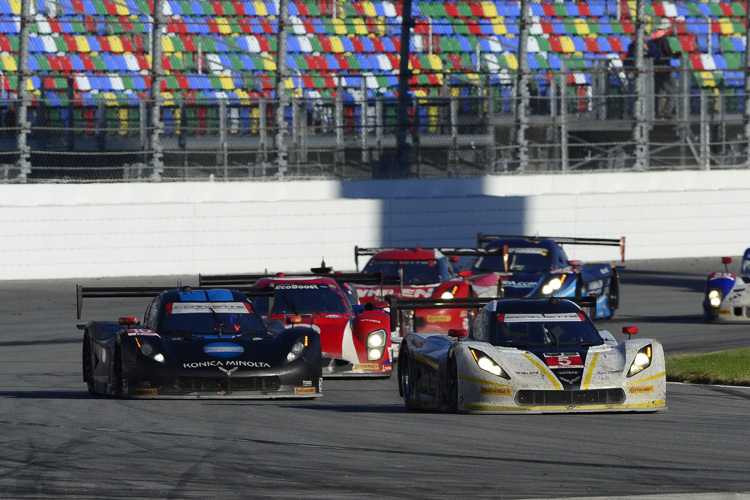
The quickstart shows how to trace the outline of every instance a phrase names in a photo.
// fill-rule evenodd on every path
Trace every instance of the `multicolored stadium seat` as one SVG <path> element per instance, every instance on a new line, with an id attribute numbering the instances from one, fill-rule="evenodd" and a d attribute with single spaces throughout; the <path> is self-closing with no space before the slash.
<path id="1" fill-rule="evenodd" d="M 101 101 L 137 106 L 140 99 L 149 99 L 153 2 L 145 0 L 33 0 L 30 47 L 31 89 L 34 99 L 43 96 L 53 104 L 70 98 L 91 106 Z M 162 64 L 166 74 L 161 89 L 167 101 L 182 98 L 193 100 L 240 99 L 262 96 L 273 97 L 276 66 L 278 6 L 272 0 L 167 0 L 164 5 L 167 24 L 161 36 L 163 53 Z M 342 93 L 348 100 L 355 94 L 395 96 L 399 63 L 401 3 L 387 1 L 291 0 L 286 62 L 292 75 L 286 87 L 295 95 L 326 97 Z M 414 28 L 410 46 L 411 87 L 416 96 L 458 94 L 480 81 L 503 87 L 518 68 L 519 2 L 506 0 L 415 0 L 413 6 Z M 571 80 L 584 86 L 591 82 L 587 75 L 597 60 L 623 59 L 634 33 L 635 1 L 597 0 L 588 2 L 531 1 L 532 23 L 528 49 L 529 64 L 542 88 L 563 65 L 575 72 Z M 669 43 L 687 55 L 695 86 L 731 87 L 742 93 L 746 2 L 733 1 L 693 1 L 645 2 L 648 20 L 671 19 L 678 32 Z M 0 0 L 0 88 L 12 94 L 17 90 L 21 0 Z"/>

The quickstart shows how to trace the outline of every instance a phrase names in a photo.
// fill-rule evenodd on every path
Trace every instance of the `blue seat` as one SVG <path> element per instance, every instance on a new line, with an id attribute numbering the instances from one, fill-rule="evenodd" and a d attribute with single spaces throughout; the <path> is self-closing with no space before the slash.
<path id="1" fill-rule="evenodd" d="M 198 15 L 202 16 L 206 15 L 203 9 L 202 4 L 200 1 L 190 1 L 189 4 L 191 9 L 193 13 L 193 15 Z"/>
<path id="2" fill-rule="evenodd" d="M 550 20 L 552 26 L 555 34 L 558 35 L 565 35 L 567 34 L 566 30 L 565 25 L 562 20 L 563 19 L 555 18 Z"/>
<path id="3" fill-rule="evenodd" d="M 74 70 L 77 71 L 82 72 L 86 71 L 85 67 L 80 57 L 80 55 L 76 54 L 70 54 L 69 59 Z"/>

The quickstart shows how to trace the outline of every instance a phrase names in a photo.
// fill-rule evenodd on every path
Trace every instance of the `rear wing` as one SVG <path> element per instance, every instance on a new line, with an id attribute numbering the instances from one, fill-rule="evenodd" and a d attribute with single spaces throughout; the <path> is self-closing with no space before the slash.
<path id="1" fill-rule="evenodd" d="M 389 304 L 391 331 L 395 331 L 396 327 L 402 323 L 401 311 L 411 311 L 421 309 L 476 309 L 484 306 L 494 301 L 511 300 L 538 300 L 547 298 L 545 297 L 504 297 L 492 298 L 488 297 L 476 298 L 456 298 L 447 300 L 439 298 L 407 299 L 392 296 L 388 298 Z M 561 300 L 567 300 L 575 303 L 584 308 L 596 307 L 596 296 L 584 296 L 582 297 L 568 297 L 564 298 L 556 297 L 550 297 L 546 299 L 551 303 L 555 303 Z"/>
<path id="2" fill-rule="evenodd" d="M 384 251 L 420 251 L 423 247 L 363 247 L 355 246 L 354 249 L 355 265 L 355 269 L 359 272 L 359 256 L 371 256 Z M 432 249 L 434 247 L 424 247 Z"/>
<path id="3" fill-rule="evenodd" d="M 393 278 L 385 278 L 382 272 L 371 273 L 349 272 L 332 272 L 328 271 L 324 272 L 298 273 L 282 274 L 248 274 L 226 275 L 199 275 L 199 286 L 203 288 L 216 287 L 225 287 L 229 288 L 246 287 L 251 287 L 259 280 L 265 278 L 288 277 L 325 277 L 333 279 L 339 283 L 350 283 L 380 285 L 395 285 L 400 283 L 400 280 Z"/>
<path id="4" fill-rule="evenodd" d="M 509 235 L 487 234 L 479 232 L 477 235 L 477 246 L 482 247 L 487 243 L 493 240 L 501 238 L 517 238 L 531 240 L 551 239 L 560 245 L 583 245 L 606 246 L 618 246 L 620 249 L 621 261 L 625 263 L 625 236 L 611 239 L 607 238 L 585 238 L 563 237 L 538 236 L 518 235 Z"/>
<path id="5" fill-rule="evenodd" d="M 125 298 L 154 297 L 164 291 L 178 288 L 188 292 L 193 287 L 185 286 L 163 286 L 159 287 L 155 286 L 149 287 L 95 286 L 85 287 L 81 284 L 76 284 L 76 293 L 77 319 L 81 320 L 81 315 L 84 298 Z M 230 288 L 238 290 L 248 296 L 272 296 L 274 292 L 267 290 L 262 290 L 252 287 L 232 287 Z"/>

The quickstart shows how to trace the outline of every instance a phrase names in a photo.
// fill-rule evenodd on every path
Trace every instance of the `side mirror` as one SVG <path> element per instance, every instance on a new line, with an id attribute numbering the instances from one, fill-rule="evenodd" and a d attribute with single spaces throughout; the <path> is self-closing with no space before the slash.
<path id="1" fill-rule="evenodd" d="M 465 329 L 449 329 L 448 334 L 449 337 L 458 338 L 463 338 L 468 336 L 468 331 Z"/>
<path id="2" fill-rule="evenodd" d="M 732 262 L 732 257 L 722 257 L 722 263 L 725 264 L 731 264 Z"/>
<path id="3" fill-rule="evenodd" d="M 569 265 L 576 267 L 582 266 L 582 261 L 580 260 L 569 260 Z"/>
<path id="4" fill-rule="evenodd" d="M 465 278 L 471 277 L 473 274 L 474 273 L 470 270 L 462 270 L 458 272 L 458 276 Z"/>
<path id="5" fill-rule="evenodd" d="M 634 334 L 637 334 L 639 330 L 638 331 L 638 327 L 634 326 L 626 326 L 622 328 L 622 333 L 628 335 L 629 337 Z"/>

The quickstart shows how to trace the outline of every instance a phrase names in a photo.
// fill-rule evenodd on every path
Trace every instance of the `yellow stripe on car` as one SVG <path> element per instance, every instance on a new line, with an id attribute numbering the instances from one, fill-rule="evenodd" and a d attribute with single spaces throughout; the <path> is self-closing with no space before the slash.
<path id="1" fill-rule="evenodd" d="M 666 372 L 661 372 L 657 374 L 650 377 L 633 381 L 632 381 L 627 384 L 626 385 L 630 386 L 643 383 L 663 377 L 666 375 Z"/>
<path id="2" fill-rule="evenodd" d="M 581 388 L 585 390 L 589 388 L 590 383 L 594 370 L 599 354 L 597 351 L 593 356 L 587 372 L 584 379 L 584 382 Z"/>
<path id="3" fill-rule="evenodd" d="M 530 356 L 524 353 L 523 356 L 539 369 L 549 380 L 553 383 L 555 390 L 562 390 L 562 386 L 557 380 L 555 376 L 543 365 L 535 360 Z"/>

